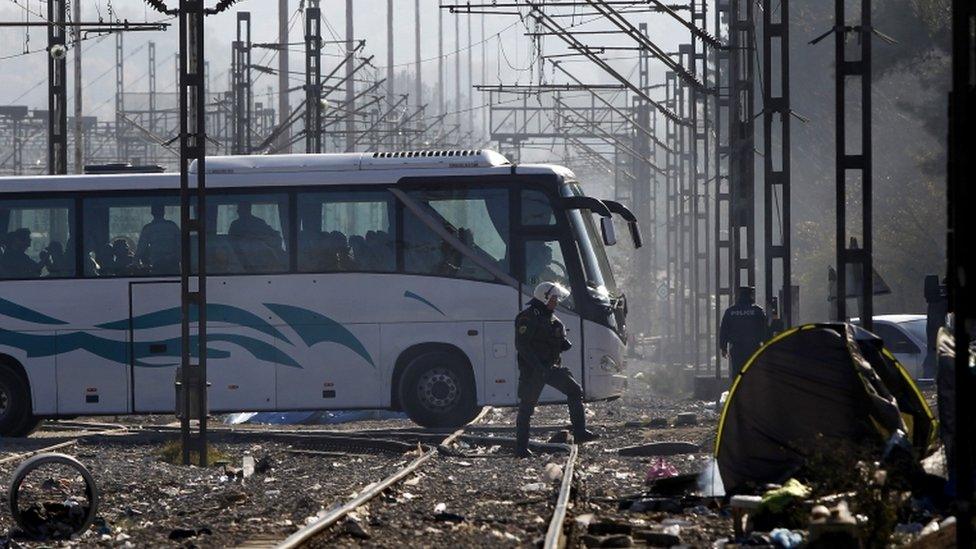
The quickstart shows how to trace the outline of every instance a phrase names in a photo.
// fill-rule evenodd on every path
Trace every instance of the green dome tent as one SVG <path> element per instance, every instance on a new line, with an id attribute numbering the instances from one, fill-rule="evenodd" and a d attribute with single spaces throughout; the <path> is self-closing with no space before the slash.
<path id="1" fill-rule="evenodd" d="M 877 336 L 851 324 L 812 324 L 789 330 L 770 340 L 753 355 L 733 382 L 720 419 L 715 448 L 715 457 L 727 492 L 734 493 L 753 485 L 782 482 L 794 473 L 816 449 L 815 441 L 844 441 L 881 447 L 898 428 L 904 431 L 920 457 L 930 452 L 936 437 L 936 420 L 920 392 L 903 366 L 885 349 Z"/>

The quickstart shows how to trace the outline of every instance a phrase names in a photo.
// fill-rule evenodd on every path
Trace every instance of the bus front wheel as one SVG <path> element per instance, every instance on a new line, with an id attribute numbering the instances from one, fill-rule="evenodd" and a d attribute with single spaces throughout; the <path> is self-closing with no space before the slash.
<path id="1" fill-rule="evenodd" d="M 403 409 L 414 422 L 424 427 L 434 428 L 457 427 L 463 426 L 476 417 L 480 410 L 475 392 L 475 384 L 470 368 L 458 357 L 449 352 L 435 351 L 418 356 L 409 363 L 401 379 L 399 390 L 400 402 Z"/>
<path id="2" fill-rule="evenodd" d="M 13 437 L 21 437 L 26 436 L 36 428 L 39 422 L 32 413 L 27 381 L 17 372 L 6 366 L 0 364 L 0 436 Z"/>

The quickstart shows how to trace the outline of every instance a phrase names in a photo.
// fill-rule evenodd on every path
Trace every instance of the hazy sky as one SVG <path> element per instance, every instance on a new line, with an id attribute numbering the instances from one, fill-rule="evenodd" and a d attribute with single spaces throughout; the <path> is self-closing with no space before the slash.
<path id="1" fill-rule="evenodd" d="M 4 28 L 0 33 L 0 64 L 6 84 L 0 88 L 0 105 L 19 104 L 46 109 L 46 29 L 34 26 L 31 30 Z M 211 69 L 211 90 L 226 89 L 237 11 L 251 11 L 253 42 L 273 42 L 277 40 L 277 0 L 243 0 L 228 12 L 208 18 L 206 25 L 207 55 Z M 533 80 L 531 42 L 524 36 L 525 24 L 516 16 L 491 16 L 484 18 L 487 83 L 528 83 Z M 175 76 L 174 57 L 177 44 L 175 23 L 168 32 L 133 32 L 125 35 L 125 80 L 127 92 L 148 91 L 148 40 L 156 43 L 158 92 L 173 91 Z M 84 113 L 109 118 L 113 117 L 115 76 L 115 37 L 109 36 L 83 41 Z M 366 40 L 365 55 L 376 55 L 373 63 L 382 74 L 386 66 L 386 0 L 356 0 L 354 12 L 355 38 Z M 82 20 L 91 21 L 114 16 L 131 21 L 166 20 L 139 0 L 82 0 Z M 394 65 L 413 71 L 415 51 L 414 0 L 394 0 L 395 42 Z M 437 24 L 439 12 L 437 0 L 420 0 L 424 84 L 434 85 L 437 74 Z M 688 33 L 664 14 L 633 14 L 634 23 L 648 21 L 650 36 L 665 50 L 672 51 L 679 40 L 687 40 Z M 454 31 L 455 19 L 460 22 L 462 46 L 466 48 L 468 17 L 443 12 L 446 83 L 447 99 L 453 97 L 456 43 Z M 47 3 L 39 0 L 0 0 L 0 21 L 38 21 L 46 15 Z M 345 0 L 322 0 L 324 40 L 343 40 L 345 31 Z M 481 83 L 481 16 L 472 16 L 474 83 Z M 294 87 L 302 84 L 304 65 L 302 46 L 296 43 L 289 52 Z M 304 2 L 289 0 L 292 26 L 289 42 L 300 43 L 303 39 L 303 22 L 298 10 Z M 607 81 L 607 77 L 582 60 L 566 60 L 584 80 Z M 628 75 L 635 69 L 634 51 L 609 54 L 618 70 Z M 269 86 L 277 86 L 277 76 L 255 74 L 254 92 L 259 102 Z M 335 66 L 341 46 L 327 43 L 324 49 L 323 73 Z M 583 29 L 608 28 L 600 21 L 586 23 L 591 17 L 560 19 L 564 25 L 576 24 Z M 273 53 L 267 50 L 254 50 L 253 63 L 278 66 Z M 626 40 L 598 35 L 586 37 L 587 43 L 627 45 Z M 545 54 L 564 50 L 557 38 L 546 38 L 543 47 Z M 467 50 L 462 52 L 462 82 L 467 83 Z M 652 63 L 652 70 L 663 74 L 662 64 Z M 69 86 L 69 108 L 73 108 L 73 95 Z M 69 79 L 72 70 L 69 53 Z M 166 0 L 174 6 L 178 0 Z M 22 55 L 26 48 L 33 53 Z"/>

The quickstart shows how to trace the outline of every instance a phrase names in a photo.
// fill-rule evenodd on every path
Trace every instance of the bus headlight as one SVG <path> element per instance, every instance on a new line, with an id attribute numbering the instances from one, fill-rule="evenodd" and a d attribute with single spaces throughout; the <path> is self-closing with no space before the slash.
<path id="1" fill-rule="evenodd" d="M 622 371 L 621 367 L 614 358 L 608 355 L 604 355 L 601 359 L 600 364 L 601 367 L 604 371 L 614 373 L 618 373 Z"/>

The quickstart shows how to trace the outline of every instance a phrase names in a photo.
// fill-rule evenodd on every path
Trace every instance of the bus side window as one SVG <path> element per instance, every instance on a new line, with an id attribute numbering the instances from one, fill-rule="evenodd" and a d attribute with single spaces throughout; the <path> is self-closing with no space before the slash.
<path id="1" fill-rule="evenodd" d="M 451 189 L 410 193 L 419 202 L 428 206 L 430 214 L 450 232 L 482 259 L 497 266 L 502 272 L 509 273 L 511 264 L 510 249 L 508 191 L 504 189 Z M 406 272 L 412 273 L 493 281 L 494 276 L 441 238 L 409 211 L 404 210 L 404 259 Z"/>
<path id="2" fill-rule="evenodd" d="M 527 189 L 521 191 L 521 224 L 525 226 L 551 226 L 556 224 L 556 218 L 548 196 L 543 191 Z"/>
<path id="3" fill-rule="evenodd" d="M 84 204 L 84 267 L 86 276 L 119 277 L 145 275 L 177 275 L 180 268 L 180 219 L 178 202 L 176 196 L 141 196 L 97 199 L 85 199 Z"/>
<path id="4" fill-rule="evenodd" d="M 246 273 L 263 274 L 284 272 L 288 270 L 287 238 L 288 232 L 288 198 L 286 194 L 271 194 L 267 195 L 216 195 L 208 198 L 208 210 L 215 223 L 208 226 L 207 255 L 208 270 L 214 274 L 241 274 Z"/>
<path id="5" fill-rule="evenodd" d="M 0 279 L 22 279 L 44 277 L 70 277 L 75 275 L 74 236 L 72 232 L 75 215 L 72 200 L 8 200 L 0 202 Z"/>
<path id="6" fill-rule="evenodd" d="M 396 267 L 395 236 L 391 198 L 387 192 L 357 191 L 337 192 L 305 193 L 299 195 L 298 267 L 299 272 L 394 272 Z"/>
<path id="7" fill-rule="evenodd" d="M 533 288 L 541 282 L 556 282 L 567 288 L 571 288 L 567 266 L 558 240 L 533 240 L 525 240 L 525 275 L 524 280 L 529 288 Z M 564 302 L 565 306 L 572 308 L 572 296 Z"/>

